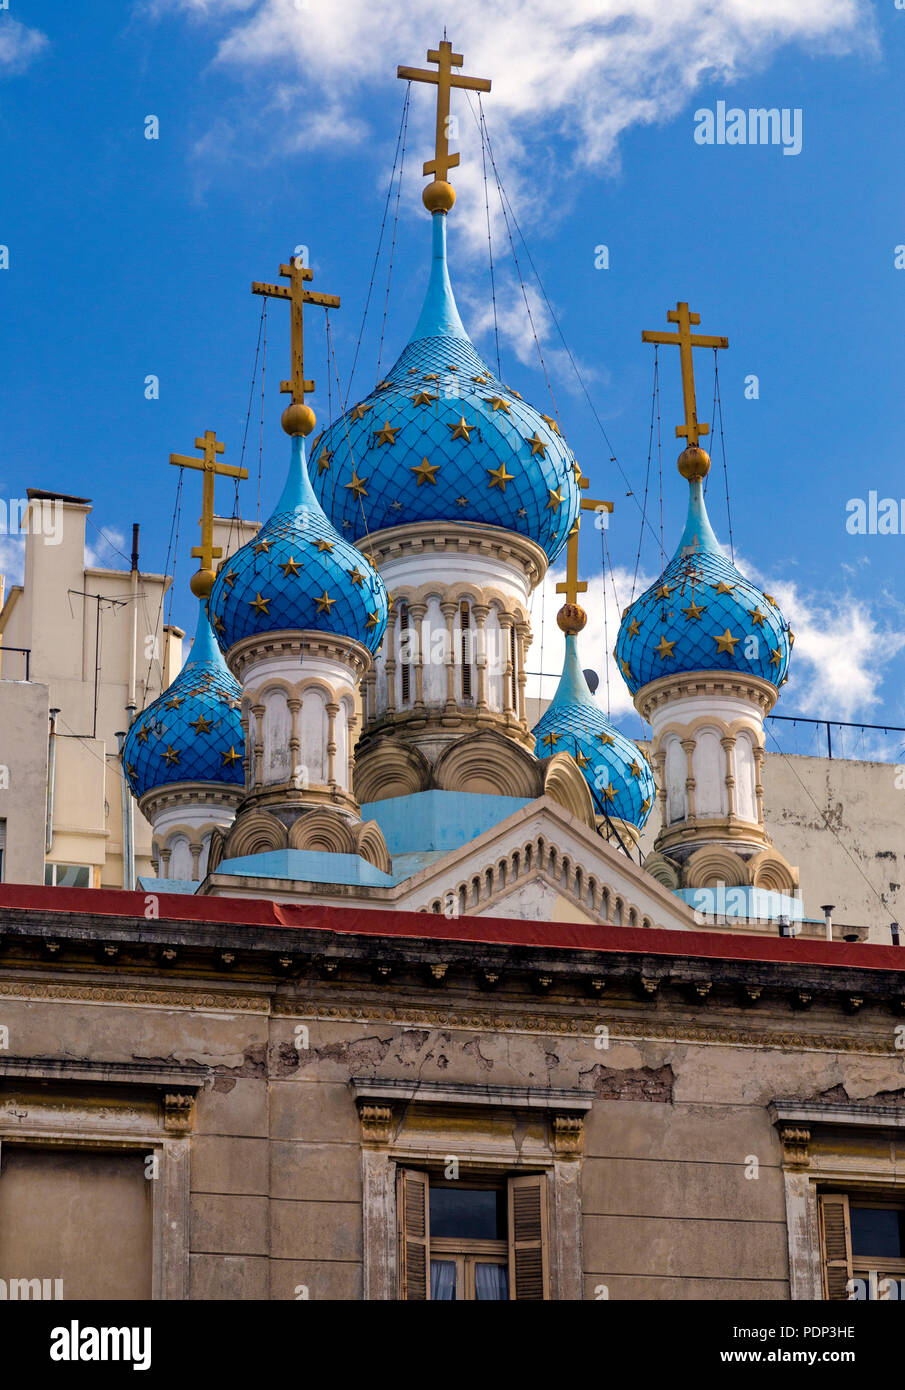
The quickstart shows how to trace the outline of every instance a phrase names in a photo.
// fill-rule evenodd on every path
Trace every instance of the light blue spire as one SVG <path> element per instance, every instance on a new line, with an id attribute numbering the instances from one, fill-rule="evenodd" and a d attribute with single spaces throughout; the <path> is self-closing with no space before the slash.
<path id="1" fill-rule="evenodd" d="M 425 338 L 443 336 L 466 339 L 467 335 L 458 312 L 448 272 L 446 250 L 446 214 L 438 212 L 432 215 L 432 260 L 430 278 L 421 314 L 412 337 L 412 342 Z"/>
<path id="2" fill-rule="evenodd" d="M 561 678 L 553 698 L 548 708 L 548 712 L 567 704 L 586 704 L 597 708 L 585 678 L 579 659 L 577 647 L 577 636 L 573 633 L 567 633 L 565 639 L 565 656 Z"/>
<path id="3" fill-rule="evenodd" d="M 226 670 L 222 655 L 214 637 L 206 611 L 206 605 L 203 600 L 199 605 L 199 610 L 195 633 L 188 658 L 183 669 L 187 669 L 202 663 L 211 662 Z"/>
<path id="4" fill-rule="evenodd" d="M 306 506 L 321 514 L 321 506 L 312 489 L 308 474 L 304 436 L 293 436 L 291 440 L 291 454 L 289 467 L 283 490 L 273 513 L 294 512 L 298 507 Z"/>
<path id="5" fill-rule="evenodd" d="M 722 555 L 722 548 L 711 526 L 705 504 L 702 479 L 692 479 L 689 484 L 689 502 L 686 523 L 676 554 L 680 555 L 690 549 L 695 552 L 704 552 Z"/>

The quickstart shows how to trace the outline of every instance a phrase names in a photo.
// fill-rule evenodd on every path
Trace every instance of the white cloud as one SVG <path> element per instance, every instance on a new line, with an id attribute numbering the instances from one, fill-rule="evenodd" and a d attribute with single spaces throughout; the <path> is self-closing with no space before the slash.
<path id="1" fill-rule="evenodd" d="M 0 534 L 0 575 L 4 576 L 6 582 L 5 586 L 7 593 L 11 585 L 23 583 L 24 570 L 25 538 Z"/>
<path id="2" fill-rule="evenodd" d="M 674 118 L 704 82 L 730 81 L 763 68 L 784 46 L 836 53 L 876 46 L 874 17 L 865 0 L 698 0 L 499 0 L 459 0 L 451 39 L 465 58 L 465 71 L 492 78 L 493 91 L 485 103 L 499 163 L 515 205 L 547 217 L 562 197 L 562 163 L 613 169 L 618 162 L 618 143 L 625 130 Z M 292 72 L 293 112 L 287 131 L 318 121 L 319 102 L 326 98 L 336 140 L 356 138 L 361 90 L 378 89 L 389 97 L 397 63 L 424 67 L 427 43 L 434 44 L 450 17 L 447 3 L 424 0 L 416 7 L 399 5 L 396 0 L 153 0 L 152 14 L 170 10 L 218 23 L 216 60 L 254 77 L 251 98 L 264 103 Z M 475 192 L 481 181 L 480 143 L 467 105 L 460 95 L 454 112 L 459 116 L 462 165 L 454 176 L 461 191 Z M 420 162 L 433 130 L 432 103 L 423 89 L 414 94 L 409 141 Z M 476 245 L 486 237 L 483 200 L 472 197 L 465 224 Z M 556 173 L 556 198 L 543 197 Z"/>
<path id="3" fill-rule="evenodd" d="M 486 293 L 479 294 L 467 288 L 461 298 L 468 311 L 469 332 L 473 339 L 485 338 L 485 358 L 491 366 L 496 362 L 493 347 L 495 321 L 501 342 L 511 347 L 519 361 L 530 368 L 540 370 L 539 344 L 548 373 L 575 393 L 581 389 L 567 352 L 563 347 L 553 345 L 561 342 L 550 308 L 534 285 L 526 285 L 524 293 L 512 276 L 496 280 L 496 309 Z M 598 370 L 576 359 L 576 365 L 586 384 L 603 375 Z"/>
<path id="4" fill-rule="evenodd" d="M 122 569 L 124 562 L 123 556 L 126 550 L 126 539 L 124 534 L 112 527 L 108 527 L 91 541 L 86 540 L 85 549 L 85 561 L 86 567 Z"/>
<path id="5" fill-rule="evenodd" d="M 48 38 L 38 30 L 29 28 L 11 17 L 0 18 L 0 74 L 14 75 L 23 72 L 31 62 L 48 44 Z"/>

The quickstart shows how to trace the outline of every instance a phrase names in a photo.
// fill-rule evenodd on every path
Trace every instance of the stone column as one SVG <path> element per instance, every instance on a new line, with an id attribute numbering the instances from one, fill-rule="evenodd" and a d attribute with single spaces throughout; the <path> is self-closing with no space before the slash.
<path id="1" fill-rule="evenodd" d="M 446 637 L 447 649 L 445 655 L 447 689 L 446 693 L 445 708 L 447 713 L 454 713 L 457 709 L 455 689 L 455 630 L 454 625 L 459 606 L 455 601 L 444 600 L 440 604 L 440 610 L 446 625 Z"/>
<path id="2" fill-rule="evenodd" d="M 696 741 L 692 738 L 681 739 L 682 746 L 686 753 L 687 763 L 686 791 L 687 807 L 687 817 L 688 821 L 695 819 L 694 794 L 696 783 L 693 771 L 693 755 Z"/>
<path id="3" fill-rule="evenodd" d="M 731 735 L 725 735 L 720 741 L 725 753 L 726 768 L 725 781 L 727 792 L 727 811 L 728 817 L 731 821 L 735 814 L 735 782 L 732 757 L 736 741 L 735 737 Z"/>
<path id="4" fill-rule="evenodd" d="M 255 729 L 253 745 L 253 786 L 259 788 L 263 786 L 263 717 L 266 708 L 262 705 L 253 705 L 251 711 L 255 718 Z"/>
<path id="5" fill-rule="evenodd" d="M 408 608 L 409 618 L 414 630 L 413 656 L 414 690 L 413 709 L 424 709 L 423 690 L 423 640 L 422 623 L 427 611 L 427 605 L 422 603 L 413 604 L 409 603 Z"/>
<path id="6" fill-rule="evenodd" d="M 516 624 L 517 644 L 517 659 L 518 671 L 517 675 L 518 691 L 518 718 L 523 725 L 527 725 L 525 698 L 525 689 L 527 680 L 526 669 L 526 653 L 531 640 L 530 630 L 527 623 L 521 622 Z"/>
<path id="7" fill-rule="evenodd" d="M 335 734 L 335 722 L 339 707 L 338 703 L 333 702 L 326 704 L 326 710 L 328 717 L 328 735 L 326 749 L 328 756 L 328 770 L 327 779 L 328 785 L 334 785 L 336 781 L 335 770 L 335 757 L 337 749 Z"/>
<path id="8" fill-rule="evenodd" d="M 487 663 L 485 623 L 490 610 L 489 605 L 473 603 L 471 611 L 476 623 L 475 638 L 475 666 L 477 677 L 476 709 L 486 711 L 488 707 L 486 692 L 486 673 Z"/>
<path id="9" fill-rule="evenodd" d="M 753 755 L 755 763 L 755 793 L 758 824 L 763 827 L 764 821 L 763 800 L 764 790 L 762 779 L 763 765 L 765 757 L 765 751 L 763 746 L 759 744 L 753 744 Z"/>
<path id="10" fill-rule="evenodd" d="M 396 706 L 395 680 L 397 665 L 395 655 L 395 639 L 397 619 L 397 610 L 395 605 L 391 608 L 385 634 L 385 665 L 387 681 L 387 704 L 386 709 L 388 714 L 395 712 Z"/>
<path id="11" fill-rule="evenodd" d="M 514 715 L 514 708 L 512 696 L 512 680 L 514 672 L 512 656 L 512 645 L 511 636 L 515 620 L 513 615 L 502 612 L 498 615 L 502 636 L 501 640 L 505 643 L 505 661 L 503 665 L 503 673 L 502 708 L 504 715 L 508 718 Z"/>

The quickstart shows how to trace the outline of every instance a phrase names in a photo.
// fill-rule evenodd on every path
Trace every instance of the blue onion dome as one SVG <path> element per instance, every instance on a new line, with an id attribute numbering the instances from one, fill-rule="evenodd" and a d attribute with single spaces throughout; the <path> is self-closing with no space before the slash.
<path id="1" fill-rule="evenodd" d="M 382 639 L 388 615 L 388 596 L 378 572 L 353 544 L 339 535 L 327 519 L 309 481 L 303 437 L 294 435 L 287 483 L 273 513 L 252 541 L 243 546 L 222 566 L 214 582 L 208 602 L 210 621 L 223 652 L 245 637 L 280 631 L 315 631 L 355 639 L 374 654 Z"/>
<path id="2" fill-rule="evenodd" d="M 401 524 L 436 521 L 475 523 L 499 527 L 528 537 L 543 548 L 551 560 L 559 553 L 578 514 L 580 470 L 553 417 L 537 412 L 495 375 L 477 353 L 462 324 L 452 292 L 446 261 L 446 215 L 433 214 L 433 259 L 427 295 L 413 337 L 384 381 L 367 397 L 328 428 L 312 446 L 313 487 L 334 525 L 352 539 Z"/>
<path id="3" fill-rule="evenodd" d="M 577 763 L 590 788 L 596 811 L 642 828 L 649 816 L 655 796 L 655 784 L 651 767 L 639 748 L 609 721 L 593 699 L 580 665 L 575 631 L 567 631 L 563 672 L 553 700 L 532 732 L 536 740 L 535 755 L 544 759 L 560 752 L 568 752 Z"/>
<path id="4" fill-rule="evenodd" d="M 240 686 L 227 668 L 214 638 L 202 603 L 195 636 L 186 664 L 169 688 L 135 718 L 125 738 L 122 759 L 126 778 L 136 798 L 169 784 L 187 782 L 218 783 L 230 786 L 244 786 L 243 760 L 245 741 L 240 718 Z"/>
<path id="5" fill-rule="evenodd" d="M 631 694 L 650 682 L 675 673 L 731 671 L 758 677 L 778 687 L 785 683 L 794 637 L 775 600 L 742 575 L 723 552 L 709 522 L 703 495 L 703 478 L 709 468 L 709 457 L 694 445 L 680 456 L 680 471 L 689 479 L 690 495 L 686 525 L 677 550 L 657 582 L 624 611 L 614 653 Z"/>

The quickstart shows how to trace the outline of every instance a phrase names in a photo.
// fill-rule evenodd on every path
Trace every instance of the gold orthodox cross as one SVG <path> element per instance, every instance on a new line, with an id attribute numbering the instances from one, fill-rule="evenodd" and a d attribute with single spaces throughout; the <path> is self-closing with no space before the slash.
<path id="1" fill-rule="evenodd" d="M 690 312 L 688 302 L 677 302 L 676 309 L 668 311 L 667 316 L 669 322 L 678 324 L 678 331 L 674 333 L 647 331 L 642 331 L 642 342 L 679 345 L 684 401 L 685 425 L 676 427 L 676 437 L 686 437 L 689 446 L 698 446 L 699 436 L 709 434 L 709 424 L 697 420 L 693 367 L 692 347 L 710 347 L 716 349 L 728 348 L 728 339 L 724 337 L 691 334 L 691 326 L 700 324 L 700 314 Z"/>
<path id="2" fill-rule="evenodd" d="M 397 67 L 397 76 L 402 79 L 433 84 L 437 86 L 437 101 L 435 157 L 423 165 L 423 175 L 433 174 L 435 182 L 424 190 L 423 198 L 430 211 L 448 211 L 453 205 L 455 194 L 447 182 L 449 169 L 459 166 L 459 152 L 451 154 L 449 150 L 450 120 L 450 94 L 453 87 L 488 93 L 491 89 L 491 80 L 453 73 L 453 67 L 462 67 L 464 55 L 452 52 L 452 44 L 444 39 L 437 50 L 428 50 L 427 61 L 437 65 L 437 72 L 403 66 Z"/>
<path id="3" fill-rule="evenodd" d="M 569 534 L 566 549 L 566 581 L 556 584 L 556 592 L 564 594 L 568 604 L 576 604 L 578 593 L 586 593 L 588 588 L 587 582 L 578 580 L 578 549 L 580 522 L 580 515 L 576 520 Z M 613 506 L 611 502 L 582 497 L 580 507 L 584 511 L 590 510 L 597 511 L 602 509 L 612 514 Z M 579 481 L 579 487 L 588 488 L 588 479 L 583 477 Z"/>
<path id="4" fill-rule="evenodd" d="M 308 434 L 314 426 L 314 414 L 305 404 L 305 394 L 314 392 L 315 382 L 304 378 L 303 327 L 303 308 L 306 303 L 328 308 L 339 308 L 340 297 L 306 290 L 303 283 L 313 278 L 313 272 L 301 264 L 298 257 L 294 257 L 290 265 L 279 265 L 279 275 L 290 280 L 289 286 L 259 282 L 252 283 L 252 293 L 264 296 L 291 300 L 291 379 L 280 383 L 280 392 L 291 393 L 292 405 L 284 412 L 283 426 L 289 434 Z M 293 407 L 304 407 L 303 413 L 293 412 Z"/>
<path id="5" fill-rule="evenodd" d="M 217 456 L 225 453 L 225 444 L 216 440 L 215 430 L 207 430 L 203 436 L 195 439 L 195 448 L 203 452 L 202 459 L 176 454 L 170 454 L 169 461 L 171 465 L 203 471 L 202 510 L 200 519 L 201 545 L 192 548 L 191 555 L 201 561 L 200 570 L 192 577 L 191 588 L 198 598 L 205 598 L 210 592 L 214 579 L 213 560 L 222 556 L 222 548 L 213 546 L 214 490 L 215 476 L 228 476 L 243 480 L 248 478 L 248 469 L 217 463 Z"/>

